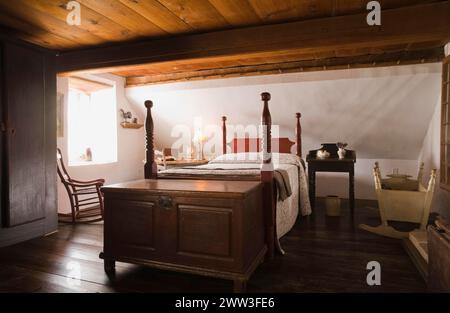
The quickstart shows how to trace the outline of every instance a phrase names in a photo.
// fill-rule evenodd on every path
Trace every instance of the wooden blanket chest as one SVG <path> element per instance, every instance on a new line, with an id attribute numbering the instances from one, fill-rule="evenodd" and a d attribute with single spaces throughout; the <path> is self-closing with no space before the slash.
<path id="1" fill-rule="evenodd" d="M 262 201 L 262 183 L 254 181 L 219 181 L 160 179 L 158 180 L 141 180 L 102 187 L 105 202 L 104 225 L 104 249 L 100 256 L 104 259 L 105 271 L 114 273 L 116 261 L 147 265 L 162 269 L 173 270 L 234 280 L 234 291 L 243 291 L 251 274 L 262 261 L 267 250 L 264 239 L 264 215 Z"/>

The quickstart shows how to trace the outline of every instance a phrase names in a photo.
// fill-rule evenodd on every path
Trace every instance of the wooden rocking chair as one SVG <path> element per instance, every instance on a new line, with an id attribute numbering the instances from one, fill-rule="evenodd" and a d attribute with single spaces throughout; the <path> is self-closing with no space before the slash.
<path id="1" fill-rule="evenodd" d="M 104 185 L 105 179 L 100 179 L 88 181 L 80 181 L 71 178 L 66 170 L 62 156 L 61 150 L 58 147 L 57 152 L 57 173 L 68 194 L 71 207 L 71 213 L 58 213 L 59 222 L 66 223 L 88 223 L 97 222 L 103 220 L 103 209 L 104 211 L 103 197 L 100 188 Z"/>
<path id="2" fill-rule="evenodd" d="M 427 225 L 435 187 L 436 174 L 436 170 L 432 170 L 427 189 L 424 187 L 419 180 L 417 190 L 406 190 L 384 189 L 378 164 L 376 164 L 373 170 L 375 185 L 379 208 L 382 224 L 376 227 L 363 224 L 358 225 L 362 229 L 380 235 L 400 239 L 408 237 L 409 232 L 405 232 L 399 231 L 388 225 L 388 221 L 395 221 L 415 223 L 420 224 L 420 230 L 425 230 Z M 418 180 L 422 178 L 423 165 L 420 166 Z"/>

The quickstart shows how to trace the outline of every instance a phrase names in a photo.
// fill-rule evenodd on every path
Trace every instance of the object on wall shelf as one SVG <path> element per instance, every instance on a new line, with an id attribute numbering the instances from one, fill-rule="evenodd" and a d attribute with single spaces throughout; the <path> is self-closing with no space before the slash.
<path id="1" fill-rule="evenodd" d="M 122 109 L 120 109 L 121 115 L 123 119 L 124 124 L 125 123 L 128 123 L 128 119 L 131 119 L 132 117 L 132 113 L 130 111 L 126 112 Z"/>
<path id="2" fill-rule="evenodd" d="M 138 119 L 132 117 L 132 113 L 130 111 L 126 112 L 122 109 L 120 109 L 121 115 L 123 119 L 122 123 L 121 121 L 121 126 L 124 128 L 135 129 L 139 129 L 144 126 L 143 125 L 138 123 Z M 131 121 L 131 122 L 129 121 L 130 119 Z"/>
<path id="3" fill-rule="evenodd" d="M 139 129 L 143 127 L 145 125 L 138 123 L 122 122 L 121 123 L 122 128 L 135 129 Z"/>

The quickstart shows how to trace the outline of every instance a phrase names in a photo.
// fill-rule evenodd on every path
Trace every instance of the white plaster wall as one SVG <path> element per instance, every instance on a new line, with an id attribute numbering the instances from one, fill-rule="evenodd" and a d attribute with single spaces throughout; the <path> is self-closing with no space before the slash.
<path id="1" fill-rule="evenodd" d="M 134 179 L 143 178 L 144 143 L 145 133 L 143 128 L 138 130 L 130 129 L 123 129 L 119 124 L 121 120 L 118 109 L 122 108 L 127 111 L 131 111 L 141 121 L 143 121 L 143 117 L 140 112 L 134 109 L 125 96 L 124 89 L 125 82 L 123 78 L 116 76 L 107 74 L 103 74 L 89 77 L 92 79 L 116 84 L 116 89 L 117 107 L 118 115 L 117 119 L 118 123 L 117 129 L 118 149 L 118 161 L 114 163 L 96 165 L 74 166 L 67 166 L 67 111 L 68 89 L 68 79 L 63 77 L 58 77 L 57 84 L 57 92 L 65 94 L 64 109 L 65 123 L 64 138 L 57 138 L 58 147 L 62 150 L 63 154 L 69 174 L 75 179 L 82 180 L 89 180 L 99 178 L 105 178 L 106 184 L 110 184 Z M 58 186 L 58 212 L 66 212 L 70 210 L 70 204 L 64 187 L 59 181 Z M 103 118 L 99 115 L 98 119 Z"/>
<path id="2" fill-rule="evenodd" d="M 417 162 L 440 92 L 441 69 L 439 64 L 425 64 L 423 65 L 287 74 L 168 84 L 126 88 L 126 94 L 130 101 L 144 114 L 144 101 L 150 99 L 154 101 L 153 115 L 155 122 L 155 140 L 158 147 L 170 147 L 176 138 L 171 138 L 171 129 L 177 124 L 186 124 L 192 128 L 195 117 L 202 117 L 204 125 L 211 124 L 220 125 L 220 116 L 227 115 L 229 124 L 259 124 L 262 108 L 259 94 L 265 90 L 272 94 L 270 105 L 273 123 L 280 126 L 280 135 L 295 139 L 295 112 L 302 112 L 303 142 L 303 149 L 305 156 L 308 150 L 319 148 L 322 142 L 347 141 L 350 149 L 356 150 L 358 158 L 356 165 L 356 197 L 364 199 L 374 199 L 373 186 L 371 172 L 374 161 L 378 160 L 384 172 L 391 172 L 393 167 L 415 175 L 417 171 Z M 342 197 L 347 197 L 347 178 L 345 174 L 318 174 L 318 195 L 336 194 Z"/>

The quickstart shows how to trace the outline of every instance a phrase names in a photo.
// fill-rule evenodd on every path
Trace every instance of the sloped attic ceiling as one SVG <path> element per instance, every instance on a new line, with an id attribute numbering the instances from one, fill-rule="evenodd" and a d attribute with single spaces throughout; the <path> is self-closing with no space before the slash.
<path id="1" fill-rule="evenodd" d="M 357 151 L 358 158 L 417 160 L 433 113 L 439 101 L 441 72 L 440 63 L 420 65 L 293 74 L 254 77 L 137 87 L 127 89 L 127 96 L 144 117 L 144 101 L 150 99 L 154 102 L 153 115 L 155 122 L 155 137 L 158 148 L 171 146 L 175 139 L 171 137 L 171 130 L 175 125 L 184 124 L 192 128 L 195 117 L 202 117 L 203 125 L 212 124 L 220 125 L 221 115 L 227 115 L 229 125 L 244 124 L 259 124 L 262 108 L 259 94 L 265 90 L 272 94 L 270 105 L 273 123 L 280 126 L 281 135 L 295 139 L 295 112 L 302 112 L 303 142 L 304 155 L 308 150 L 320 147 L 320 143 L 344 141 L 349 143 L 349 148 Z"/>

